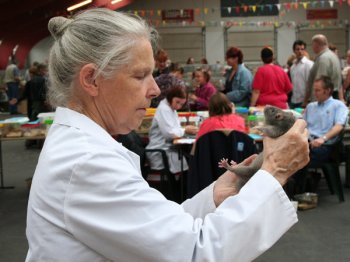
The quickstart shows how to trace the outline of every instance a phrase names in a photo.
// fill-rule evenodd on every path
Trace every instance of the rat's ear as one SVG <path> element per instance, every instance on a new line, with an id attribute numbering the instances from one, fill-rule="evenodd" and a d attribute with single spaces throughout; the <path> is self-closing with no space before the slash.
<path id="1" fill-rule="evenodd" d="M 80 69 L 79 74 L 79 81 L 81 86 L 83 90 L 91 96 L 97 96 L 98 94 L 98 85 L 97 85 L 95 80 L 94 77 L 96 70 L 97 70 L 95 65 L 93 64 L 86 64 Z"/>

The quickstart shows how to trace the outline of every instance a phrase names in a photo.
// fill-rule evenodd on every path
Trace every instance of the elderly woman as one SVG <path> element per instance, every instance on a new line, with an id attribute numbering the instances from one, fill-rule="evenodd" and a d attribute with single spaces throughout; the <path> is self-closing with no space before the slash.
<path id="1" fill-rule="evenodd" d="M 196 134 L 198 130 L 198 127 L 189 125 L 183 128 L 182 128 L 177 114 L 177 110 L 181 109 L 186 102 L 186 94 L 182 87 L 174 87 L 169 90 L 165 99 L 161 101 L 154 116 L 149 133 L 149 143 L 146 148 L 149 149 L 162 149 L 166 151 L 168 158 L 170 171 L 175 174 L 181 172 L 181 162 L 179 158 L 177 150 L 172 149 L 173 141 L 175 139 L 181 137 L 185 134 Z M 164 168 L 162 159 L 160 153 L 156 152 L 157 153 L 147 153 L 151 168 L 155 170 L 159 170 Z M 188 168 L 187 162 L 183 158 L 183 170 L 187 170 Z"/>
<path id="2" fill-rule="evenodd" d="M 115 140 L 111 135 L 126 134 L 139 126 L 152 99 L 160 93 L 152 75 L 154 60 L 151 44 L 156 36 L 144 21 L 136 17 L 105 9 L 91 9 L 70 19 L 60 17 L 52 18 L 49 23 L 49 29 L 55 40 L 50 52 L 49 63 L 50 81 L 49 94 L 52 105 L 57 106 L 55 118 L 44 144 L 34 176 L 27 211 L 27 234 L 29 249 L 26 261 L 233 261 L 252 260 L 276 242 L 297 220 L 295 210 L 281 187 L 290 175 L 308 162 L 307 133 L 304 120 L 299 120 L 287 134 L 277 139 L 266 138 L 264 145 L 264 163 L 262 167 L 239 193 L 235 188 L 237 177 L 232 173 L 226 172 L 214 183 L 181 205 L 167 200 L 157 191 L 151 188 L 141 175 L 138 157 Z"/>
<path id="3" fill-rule="evenodd" d="M 225 73 L 226 79 L 224 93 L 227 95 L 231 102 L 233 102 L 237 106 L 248 107 L 250 103 L 252 76 L 251 72 L 243 65 L 243 53 L 239 48 L 235 47 L 230 47 L 226 53 L 226 58 L 227 64 L 232 67 Z"/>

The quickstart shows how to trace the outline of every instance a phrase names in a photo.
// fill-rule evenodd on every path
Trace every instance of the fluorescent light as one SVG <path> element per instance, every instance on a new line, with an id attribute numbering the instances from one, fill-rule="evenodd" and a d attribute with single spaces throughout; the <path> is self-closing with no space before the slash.
<path id="1" fill-rule="evenodd" d="M 123 0 L 112 0 L 111 3 L 111 4 L 115 4 L 122 1 Z"/>
<path id="2" fill-rule="evenodd" d="M 76 9 L 80 7 L 88 4 L 92 2 L 92 0 L 87 0 L 83 1 L 79 3 L 74 5 L 67 8 L 67 11 L 71 11 Z"/>

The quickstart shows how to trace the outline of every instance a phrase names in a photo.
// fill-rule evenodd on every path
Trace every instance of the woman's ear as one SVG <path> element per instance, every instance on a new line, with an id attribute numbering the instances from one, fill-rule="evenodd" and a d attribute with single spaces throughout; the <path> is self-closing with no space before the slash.
<path id="1" fill-rule="evenodd" d="M 82 86 L 83 91 L 84 91 L 91 96 L 97 96 L 98 94 L 98 85 L 97 85 L 95 80 L 94 77 L 96 71 L 96 67 L 95 65 L 90 63 L 85 65 L 80 69 L 79 76 L 80 85 Z"/>

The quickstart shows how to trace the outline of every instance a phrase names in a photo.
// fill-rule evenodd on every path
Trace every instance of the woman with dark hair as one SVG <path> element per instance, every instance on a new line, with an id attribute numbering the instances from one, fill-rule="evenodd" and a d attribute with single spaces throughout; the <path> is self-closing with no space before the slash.
<path id="1" fill-rule="evenodd" d="M 231 69 L 227 71 L 225 76 L 226 78 L 224 93 L 226 94 L 231 102 L 235 103 L 236 106 L 248 107 L 250 102 L 252 75 L 250 71 L 243 65 L 243 53 L 239 48 L 235 47 L 230 47 L 226 53 L 226 60 L 228 65 L 231 66 Z"/>
<path id="2" fill-rule="evenodd" d="M 195 81 L 198 85 L 196 89 L 194 95 L 193 93 L 189 95 L 190 105 L 191 109 L 194 110 L 207 110 L 210 97 L 217 92 L 216 88 L 214 86 L 210 81 L 210 74 L 205 70 L 199 69 L 194 72 L 194 77 Z"/>
<path id="3" fill-rule="evenodd" d="M 149 143 L 146 148 L 149 149 L 162 149 L 166 151 L 168 158 L 171 173 L 177 173 L 181 171 L 181 161 L 178 156 L 178 152 L 172 149 L 173 139 L 181 137 L 185 134 L 196 134 L 199 128 L 189 125 L 184 127 L 181 127 L 179 118 L 176 111 L 182 108 L 186 101 L 186 93 L 182 87 L 173 87 L 168 92 L 165 99 L 161 101 L 155 113 L 149 133 Z M 159 170 L 163 168 L 163 162 L 160 153 L 157 152 L 153 153 L 147 153 L 151 168 L 155 170 Z M 183 170 L 188 170 L 187 161 L 183 160 L 184 165 Z"/>
<path id="4" fill-rule="evenodd" d="M 259 106 L 272 105 L 284 109 L 288 108 L 287 99 L 288 101 L 288 94 L 292 89 L 292 85 L 288 76 L 281 67 L 273 64 L 273 50 L 269 47 L 264 47 L 261 51 L 261 58 L 264 64 L 263 66 L 259 67 L 254 77 L 252 86 L 253 90 L 252 95 L 250 106 Z"/>
<path id="5" fill-rule="evenodd" d="M 244 132 L 246 131 L 245 122 L 243 118 L 233 113 L 233 109 L 234 105 L 230 102 L 226 95 L 220 92 L 218 92 L 212 96 L 209 101 L 209 118 L 203 121 L 198 132 L 196 139 L 209 132 L 220 129 L 231 129 L 239 131 Z"/>

